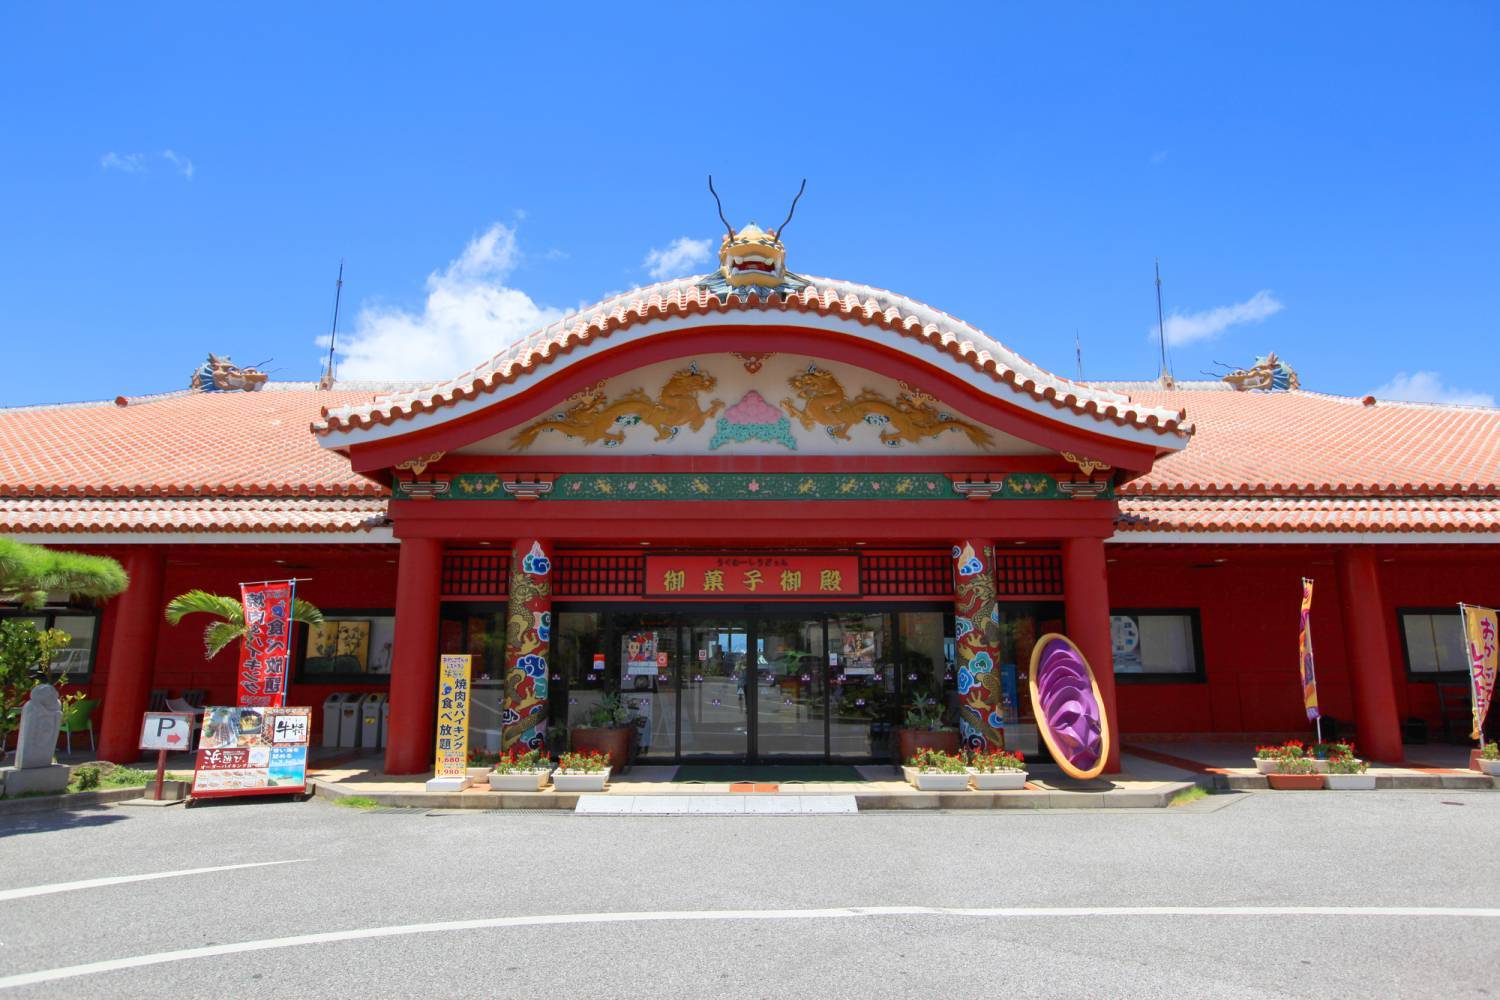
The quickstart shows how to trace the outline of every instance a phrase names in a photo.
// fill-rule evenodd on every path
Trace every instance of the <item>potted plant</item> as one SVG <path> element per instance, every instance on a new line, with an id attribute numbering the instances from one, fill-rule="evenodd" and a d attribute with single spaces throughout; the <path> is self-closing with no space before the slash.
<path id="1" fill-rule="evenodd" d="M 923 747 L 956 755 L 959 749 L 959 734 L 956 729 L 944 724 L 942 707 L 930 697 L 918 693 L 914 698 L 905 715 L 904 726 L 896 729 L 898 760 L 909 761 L 918 750 Z"/>
<path id="2" fill-rule="evenodd" d="M 1316 769 L 1319 773 L 1328 773 L 1331 759 L 1339 754 L 1339 744 L 1328 742 L 1316 742 L 1308 750 L 1307 755 L 1313 762 Z"/>
<path id="3" fill-rule="evenodd" d="M 621 762 L 620 770 L 627 770 L 635 730 L 626 708 L 617 694 L 607 694 L 584 715 L 583 725 L 571 729 L 571 748 L 575 753 L 594 752 L 605 755 L 612 761 Z"/>
<path id="4" fill-rule="evenodd" d="M 540 749 L 515 747 L 505 754 L 499 755 L 488 778 L 491 790 L 501 791 L 520 791 L 537 792 L 544 788 L 552 771 L 549 761 Z"/>
<path id="5" fill-rule="evenodd" d="M 468 751 L 466 772 L 470 778 L 481 781 L 487 777 L 501 756 L 499 753 L 471 747 Z"/>
<path id="6" fill-rule="evenodd" d="M 1481 749 L 1478 763 L 1480 769 L 1484 774 L 1494 777 L 1500 777 L 1500 743 L 1490 742 Z"/>
<path id="7" fill-rule="evenodd" d="M 1270 773 L 1266 775 L 1270 788 L 1278 790 L 1315 790 L 1323 788 L 1323 775 L 1319 772 L 1311 759 L 1301 755 L 1300 751 L 1295 754 L 1286 754 L 1279 758 L 1277 767 Z"/>
<path id="8" fill-rule="evenodd" d="M 1262 775 L 1272 773 L 1285 747 L 1270 745 L 1259 745 L 1255 748 L 1254 761 L 1257 772 Z"/>
<path id="9" fill-rule="evenodd" d="M 560 756 L 558 769 L 551 774 L 555 790 L 561 792 L 602 792 L 609 778 L 611 758 L 608 754 L 590 750 L 585 752 L 567 752 Z"/>
<path id="10" fill-rule="evenodd" d="M 929 791 L 964 791 L 968 789 L 970 776 L 964 758 L 958 755 L 923 747 L 909 761 L 913 783 L 918 790 Z"/>
<path id="11" fill-rule="evenodd" d="M 1003 750 L 973 752 L 969 756 L 967 771 L 976 790 L 1017 790 L 1024 789 L 1027 775 L 1022 754 Z"/>
<path id="12" fill-rule="evenodd" d="M 1329 771 L 1323 776 L 1325 787 L 1331 790 L 1373 790 L 1376 786 L 1375 776 L 1367 773 L 1368 765 L 1351 753 L 1333 756 L 1329 760 Z"/>

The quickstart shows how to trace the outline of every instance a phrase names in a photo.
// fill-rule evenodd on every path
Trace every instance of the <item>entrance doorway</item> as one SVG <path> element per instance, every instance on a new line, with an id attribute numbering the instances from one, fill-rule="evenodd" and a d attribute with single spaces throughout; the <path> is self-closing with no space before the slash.
<path id="1" fill-rule="evenodd" d="M 740 605 L 733 607 L 685 607 L 625 613 L 559 607 L 554 644 L 551 725 L 570 728 L 584 724 L 609 695 L 616 693 L 637 724 L 641 760 L 766 763 L 889 760 L 902 704 L 919 693 L 943 702 L 952 691 L 952 617 L 936 608 L 779 609 Z"/>

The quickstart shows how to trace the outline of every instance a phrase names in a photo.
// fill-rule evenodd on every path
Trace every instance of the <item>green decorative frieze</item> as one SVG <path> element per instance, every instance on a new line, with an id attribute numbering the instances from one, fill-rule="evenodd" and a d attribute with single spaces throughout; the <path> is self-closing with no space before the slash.
<path id="1" fill-rule="evenodd" d="M 461 473 L 440 484 L 398 482 L 396 491 L 399 498 L 429 498 L 442 501 L 535 499 L 544 501 L 651 500 L 785 501 L 792 500 L 963 500 L 975 494 L 995 500 L 1114 499 L 1112 487 L 1107 483 L 1071 482 L 1040 473 L 1014 473 L 988 483 L 955 482 L 943 474 L 717 473 L 632 474 L 628 473 L 559 474 L 549 483 L 525 483 L 495 473 Z"/>

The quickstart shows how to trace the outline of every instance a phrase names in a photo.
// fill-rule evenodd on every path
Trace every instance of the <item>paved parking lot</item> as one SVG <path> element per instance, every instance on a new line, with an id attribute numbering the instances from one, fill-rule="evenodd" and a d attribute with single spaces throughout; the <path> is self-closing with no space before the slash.
<path id="1" fill-rule="evenodd" d="M 159 810 L 118 808 L 6 818 L 0 841 L 0 991 L 20 996 L 158 996 L 204 990 L 235 997 L 521 995 L 923 996 L 1023 995 L 1082 996 L 1486 996 L 1493 987 L 1500 861 L 1487 849 L 1500 816 L 1500 797 L 1489 791 L 1221 795 L 1168 810 L 888 813 L 826 816 L 588 817 L 564 813 L 357 811 L 322 802 L 239 802 Z"/>

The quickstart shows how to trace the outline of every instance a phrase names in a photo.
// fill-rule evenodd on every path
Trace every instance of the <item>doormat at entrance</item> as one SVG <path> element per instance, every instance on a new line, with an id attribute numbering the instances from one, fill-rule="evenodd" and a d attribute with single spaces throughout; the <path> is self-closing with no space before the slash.
<path id="1" fill-rule="evenodd" d="M 677 782 L 784 784 L 791 783 L 822 783 L 861 782 L 865 780 L 855 767 L 847 765 L 746 765 L 724 764 L 685 764 L 679 766 L 673 779 Z"/>

